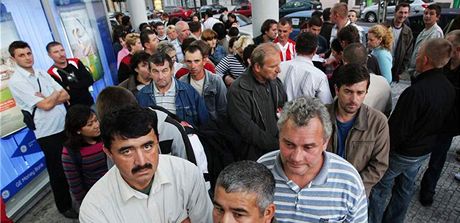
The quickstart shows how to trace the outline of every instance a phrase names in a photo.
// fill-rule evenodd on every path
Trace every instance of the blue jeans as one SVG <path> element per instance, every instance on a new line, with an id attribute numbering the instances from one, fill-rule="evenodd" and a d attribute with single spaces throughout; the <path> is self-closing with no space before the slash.
<path id="1" fill-rule="evenodd" d="M 432 196 L 435 194 L 435 190 L 443 168 L 445 163 L 447 154 L 452 142 L 453 137 L 449 135 L 443 135 L 438 136 L 436 143 L 432 147 L 432 151 L 428 167 L 423 176 L 420 186 L 421 186 L 420 190 L 420 194 Z"/>
<path id="2" fill-rule="evenodd" d="M 418 157 L 410 157 L 401 155 L 394 153 L 390 153 L 389 167 L 382 179 L 373 188 L 369 200 L 369 222 L 372 223 L 388 222 L 397 223 L 403 223 L 409 205 L 415 189 L 415 182 L 418 171 L 423 163 L 429 156 L 429 154 Z M 390 201 L 387 207 L 385 209 L 385 203 L 391 191 L 392 193 Z"/>

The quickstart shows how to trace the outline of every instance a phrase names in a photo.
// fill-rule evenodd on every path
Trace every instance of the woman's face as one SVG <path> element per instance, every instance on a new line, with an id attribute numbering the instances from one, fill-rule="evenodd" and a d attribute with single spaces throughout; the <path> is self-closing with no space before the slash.
<path id="1" fill-rule="evenodd" d="M 95 114 L 93 113 L 92 113 L 85 126 L 83 126 L 79 132 L 83 137 L 90 138 L 98 137 L 100 134 L 99 122 Z"/>
<path id="2" fill-rule="evenodd" d="M 196 22 L 200 22 L 199 21 L 198 15 L 197 17 L 196 15 L 192 17 L 192 21 Z"/>
<path id="3" fill-rule="evenodd" d="M 217 43 L 217 39 L 216 38 L 212 38 L 214 39 L 208 40 L 206 41 L 211 48 L 215 48 Z"/>
<path id="4" fill-rule="evenodd" d="M 369 32 L 368 35 L 368 47 L 372 49 L 378 47 L 382 41 L 382 39 L 381 38 L 377 38 L 374 34 Z"/>
<path id="5" fill-rule="evenodd" d="M 133 54 L 135 53 L 143 50 L 143 47 L 141 43 L 140 38 L 137 38 L 135 44 L 136 45 L 131 46 L 131 49 L 133 50 L 131 50 Z"/>

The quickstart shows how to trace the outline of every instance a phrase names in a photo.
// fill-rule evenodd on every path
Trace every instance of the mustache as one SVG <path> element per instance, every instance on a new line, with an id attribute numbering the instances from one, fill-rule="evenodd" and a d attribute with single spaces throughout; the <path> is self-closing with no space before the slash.
<path id="1" fill-rule="evenodd" d="M 131 171 L 133 175 L 134 174 L 142 170 L 147 169 L 151 169 L 153 168 L 152 164 L 148 163 L 144 164 L 146 165 L 141 166 L 137 165 L 139 166 L 135 166 Z"/>

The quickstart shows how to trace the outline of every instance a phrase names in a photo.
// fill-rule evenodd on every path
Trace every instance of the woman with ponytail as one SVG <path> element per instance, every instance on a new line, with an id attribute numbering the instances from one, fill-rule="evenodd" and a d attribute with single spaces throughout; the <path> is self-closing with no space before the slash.
<path id="1" fill-rule="evenodd" d="M 376 57 L 379 64 L 380 70 L 383 76 L 387 79 L 388 83 L 391 83 L 392 79 L 392 73 L 391 71 L 393 59 L 391 52 L 392 42 L 393 44 L 393 38 L 392 33 L 389 29 L 382 25 L 375 25 L 369 29 L 368 34 L 368 47 L 372 50 L 371 54 Z"/>

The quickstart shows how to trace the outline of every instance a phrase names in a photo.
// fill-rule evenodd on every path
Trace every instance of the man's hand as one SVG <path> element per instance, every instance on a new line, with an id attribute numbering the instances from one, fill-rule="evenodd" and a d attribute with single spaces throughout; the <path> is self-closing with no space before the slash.
<path id="1" fill-rule="evenodd" d="M 228 86 L 229 86 L 236 80 L 230 75 L 226 75 L 224 79 L 225 84 Z"/>

